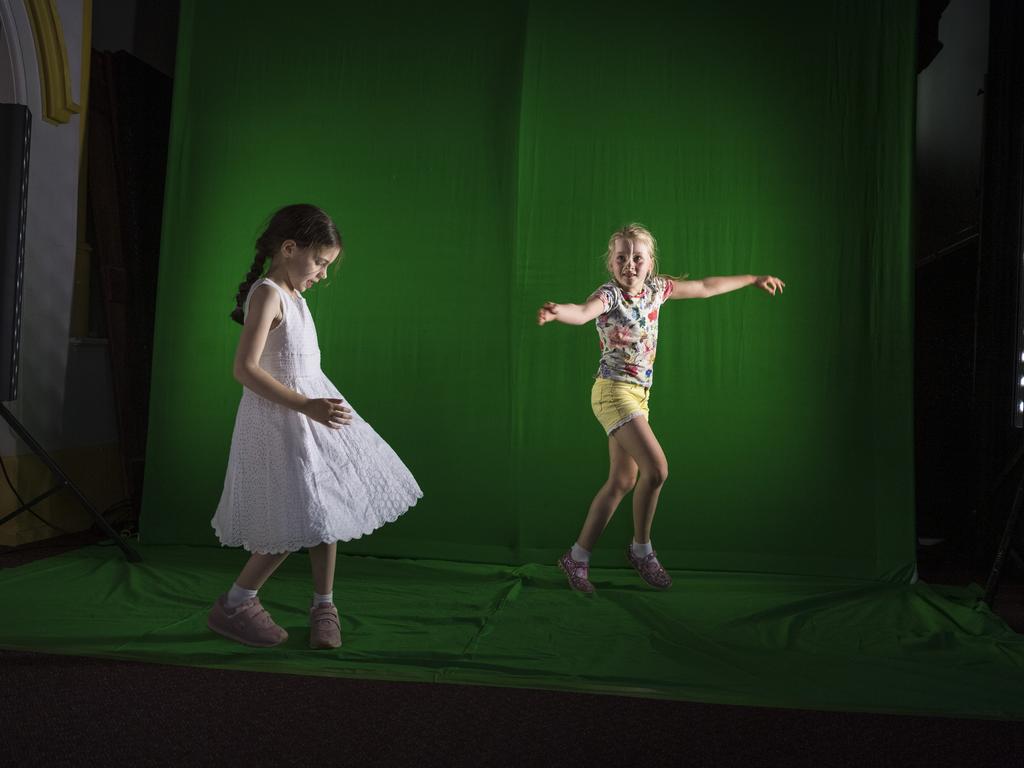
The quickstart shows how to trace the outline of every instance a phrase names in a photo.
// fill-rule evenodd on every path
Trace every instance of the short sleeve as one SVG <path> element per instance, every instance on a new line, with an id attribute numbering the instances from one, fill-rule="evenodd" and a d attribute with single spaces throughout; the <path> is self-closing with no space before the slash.
<path id="1" fill-rule="evenodd" d="M 604 284 L 594 291 L 589 298 L 598 297 L 601 299 L 604 305 L 604 313 L 608 313 L 617 307 L 620 303 L 619 296 L 619 292 L 610 282 Z"/>
<path id="2" fill-rule="evenodd" d="M 674 283 L 672 279 L 663 275 L 657 275 L 652 278 L 652 282 L 655 304 L 660 305 L 669 299 L 673 293 Z"/>

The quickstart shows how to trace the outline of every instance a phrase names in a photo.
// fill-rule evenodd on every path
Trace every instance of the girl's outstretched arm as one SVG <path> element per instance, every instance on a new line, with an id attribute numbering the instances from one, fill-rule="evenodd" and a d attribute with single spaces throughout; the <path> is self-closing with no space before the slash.
<path id="1" fill-rule="evenodd" d="M 604 303 L 599 296 L 592 296 L 583 304 L 559 304 L 552 302 L 546 302 L 538 311 L 538 324 L 542 325 L 553 320 L 572 325 L 581 325 L 595 318 L 603 312 L 605 308 Z"/>
<path id="2" fill-rule="evenodd" d="M 758 276 L 748 275 L 706 277 L 700 280 L 687 280 L 670 278 L 673 286 L 669 299 L 707 298 L 739 289 L 750 285 L 754 285 L 759 288 L 774 296 L 776 292 L 782 293 L 785 286 L 784 282 L 776 277 L 768 275 Z"/>

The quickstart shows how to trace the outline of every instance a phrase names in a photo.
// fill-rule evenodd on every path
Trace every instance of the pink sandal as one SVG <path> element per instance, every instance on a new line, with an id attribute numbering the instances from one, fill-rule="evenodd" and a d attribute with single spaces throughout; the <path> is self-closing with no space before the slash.
<path id="1" fill-rule="evenodd" d="M 644 581 L 651 586 L 663 590 L 670 588 L 673 580 L 657 559 L 656 553 L 652 551 L 651 553 L 641 558 L 634 555 L 631 546 L 627 545 L 627 556 L 628 560 Z"/>
<path id="2" fill-rule="evenodd" d="M 575 590 L 585 594 L 592 594 L 596 591 L 593 585 L 589 580 L 589 564 L 584 562 L 574 560 L 571 555 L 572 550 L 570 549 L 559 559 L 557 564 L 566 575 L 570 586 Z"/>

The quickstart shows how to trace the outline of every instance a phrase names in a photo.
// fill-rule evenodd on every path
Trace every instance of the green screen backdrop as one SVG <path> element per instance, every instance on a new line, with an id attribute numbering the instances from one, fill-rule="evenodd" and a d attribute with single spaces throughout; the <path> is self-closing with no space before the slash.
<path id="1" fill-rule="evenodd" d="M 599 351 L 593 327 L 536 326 L 535 309 L 545 300 L 580 302 L 606 278 L 601 257 L 609 233 L 630 220 L 645 223 L 659 240 L 662 272 L 697 277 L 743 273 L 778 274 L 789 287 L 774 299 L 751 288 L 705 300 L 673 301 L 664 307 L 650 421 L 670 461 L 652 538 L 669 567 L 908 580 L 914 572 L 910 222 L 915 4 L 868 0 L 758 4 L 743 2 L 607 2 L 400 3 L 308 2 L 300 15 L 269 1 L 185 2 L 182 7 L 160 271 L 142 532 L 144 542 L 218 545 L 209 523 L 221 492 L 239 389 L 230 372 L 240 328 L 227 318 L 263 224 L 277 206 L 302 201 L 320 204 L 334 217 L 346 240 L 346 255 L 331 279 L 308 293 L 328 376 L 413 470 L 426 496 L 399 521 L 343 548 L 346 552 L 490 562 L 550 562 L 572 542 L 607 469 L 607 439 L 590 411 L 589 392 Z M 619 565 L 632 528 L 628 496 L 595 552 L 596 565 Z"/>

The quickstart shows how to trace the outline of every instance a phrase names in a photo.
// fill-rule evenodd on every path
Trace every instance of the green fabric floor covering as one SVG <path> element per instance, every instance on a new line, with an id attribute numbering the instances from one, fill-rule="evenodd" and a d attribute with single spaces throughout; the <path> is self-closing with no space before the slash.
<path id="1" fill-rule="evenodd" d="M 249 649 L 216 636 L 204 626 L 208 605 L 236 576 L 245 554 L 235 550 L 173 546 L 140 546 L 143 564 L 130 566 L 115 547 L 94 546 L 0 572 L 0 647 L 194 666 L 312 675 L 573 690 L 744 705 L 1024 719 L 1024 639 L 978 603 L 978 589 L 783 576 L 676 571 L 674 588 L 664 594 L 647 588 L 630 569 L 597 569 L 591 574 L 599 591 L 592 599 L 570 592 L 555 565 L 503 566 L 339 555 L 335 595 L 342 612 L 344 647 L 337 652 L 308 650 L 305 607 L 312 593 L 307 555 L 291 556 L 260 593 L 264 604 L 291 635 L 286 644 L 274 649 Z"/>

